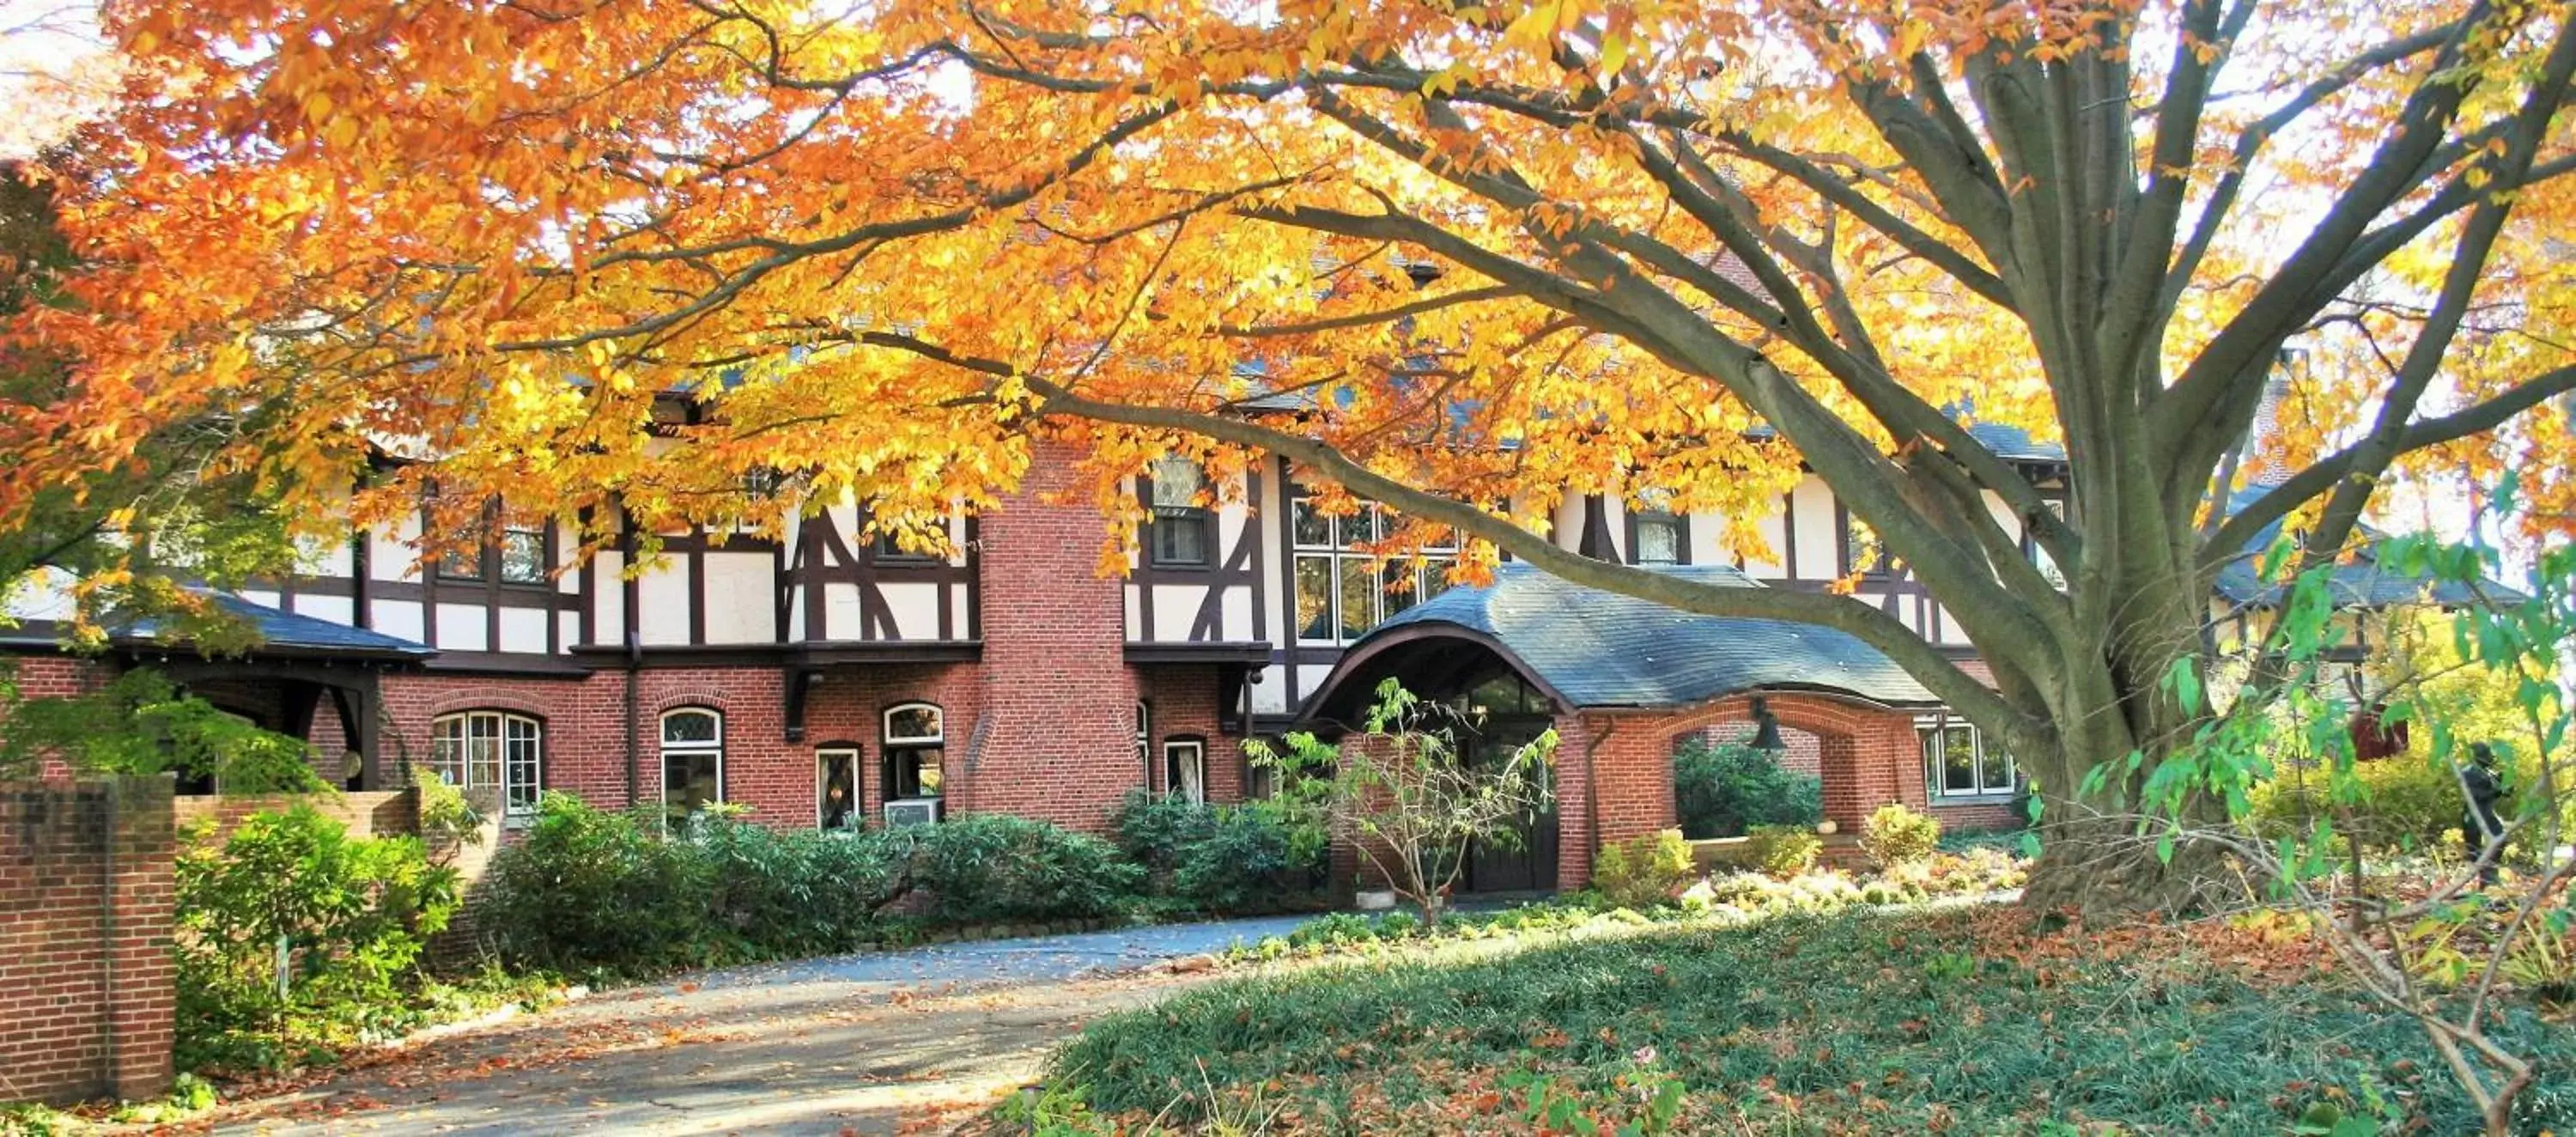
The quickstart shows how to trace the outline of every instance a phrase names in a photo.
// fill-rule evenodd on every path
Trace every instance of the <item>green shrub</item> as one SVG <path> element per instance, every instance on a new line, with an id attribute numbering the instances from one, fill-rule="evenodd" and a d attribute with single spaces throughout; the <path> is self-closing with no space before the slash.
<path id="1" fill-rule="evenodd" d="M 1179 899 L 1197 910 L 1226 914 L 1282 911 L 1300 907 L 1317 893 L 1328 867 L 1329 833 L 1320 810 L 1305 802 L 1272 799 L 1233 804 L 1197 805 L 1178 798 L 1130 791 L 1112 821 L 1119 850 L 1147 870 L 1154 893 Z"/>
<path id="2" fill-rule="evenodd" d="M 1609 905 L 1625 908 L 1642 908 L 1669 903 L 1697 877 L 1691 849 L 1680 829 L 1667 829 L 1604 846 L 1593 869 L 1592 883 Z"/>
<path id="3" fill-rule="evenodd" d="M 1674 756 L 1674 781 L 1677 811 L 1684 835 L 1691 840 L 1741 836 L 1760 825 L 1813 826 L 1822 820 L 1820 779 L 1782 769 L 1774 753 L 1738 743 L 1713 744 L 1697 739 L 1686 742 Z"/>
<path id="4" fill-rule="evenodd" d="M 1749 867 L 1782 878 L 1797 876 L 1813 867 L 1822 851 L 1822 839 L 1810 828 L 1785 825 L 1764 825 L 1752 829 L 1745 850 L 1745 859 Z"/>
<path id="5" fill-rule="evenodd" d="M 730 956 L 757 957 L 808 955 L 850 950 L 879 932 L 878 912 L 899 893 L 914 839 L 911 830 L 776 830 L 727 816 L 705 816 L 693 822 L 689 845 L 704 862 L 711 890 L 708 917 Z"/>
<path id="6" fill-rule="evenodd" d="M 220 844 L 189 847 L 176 857 L 177 1055 L 181 1068 L 279 1065 L 299 1058 L 301 1049 L 326 1048 L 401 1028 L 408 1016 L 405 997 L 424 938 L 444 928 L 458 902 L 458 874 L 427 859 L 421 841 L 407 837 L 350 838 L 342 825 L 303 805 L 283 813 L 253 815 Z M 277 977 L 281 950 L 288 969 L 282 992 Z"/>
<path id="7" fill-rule="evenodd" d="M 1876 810 L 1864 822 L 1860 839 L 1862 847 L 1872 863 L 1883 870 L 1928 859 L 1939 846 L 1941 826 L 1938 820 L 1912 811 L 1900 803 L 1889 803 Z"/>
<path id="8" fill-rule="evenodd" d="M 1144 880 L 1144 870 L 1120 856 L 1117 847 L 1102 839 L 1031 820 L 1000 814 L 973 814 L 922 829 L 907 866 L 911 885 L 931 895 L 930 916 L 935 920 L 958 923 L 1103 916 L 1137 893 Z"/>
<path id="9" fill-rule="evenodd" d="M 709 917 L 717 894 L 707 860 L 682 843 L 665 840 L 656 816 L 601 812 L 568 793 L 548 792 L 521 840 L 496 854 L 485 877 L 488 894 L 478 919 L 502 957 L 518 965 L 638 973 L 716 960 Z"/>

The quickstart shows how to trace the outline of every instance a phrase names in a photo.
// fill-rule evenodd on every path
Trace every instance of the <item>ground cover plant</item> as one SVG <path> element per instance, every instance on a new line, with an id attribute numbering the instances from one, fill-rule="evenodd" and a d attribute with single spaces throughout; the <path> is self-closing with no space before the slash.
<path id="1" fill-rule="evenodd" d="M 2476 1127 L 2478 1111 L 2444 1075 L 2419 1030 L 2379 1013 L 2326 966 L 2321 944 L 2275 926 L 2205 924 L 2186 929 L 2031 932 L 2027 915 L 1986 907 L 1944 912 L 1854 909 L 1724 926 L 1686 924 L 1466 961 L 1410 955 L 1234 980 L 1096 1024 L 1057 1057 L 1050 1085 L 1064 1129 L 1200 1125 L 1210 1117 L 1282 1132 L 1451 1132 L 1466 1124 L 1560 1132 L 2001 1132 L 2270 1133 L 2351 1118 L 2394 1131 L 2453 1132 Z M 2522 1003 L 2503 1011 L 2497 1032 L 2537 1055 L 2545 1075 L 2520 1103 L 2523 1132 L 2576 1125 L 2576 1034 Z"/>

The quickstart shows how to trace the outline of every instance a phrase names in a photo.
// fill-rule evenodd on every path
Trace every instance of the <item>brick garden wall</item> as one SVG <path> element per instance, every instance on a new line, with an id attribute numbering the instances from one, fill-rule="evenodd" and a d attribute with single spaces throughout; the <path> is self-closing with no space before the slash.
<path id="1" fill-rule="evenodd" d="M 166 1093 L 171 1081 L 175 964 L 171 955 L 173 838 L 170 778 L 165 776 L 69 782 L 0 782 L 0 1100 L 73 1101 L 99 1096 L 143 1101 Z"/>

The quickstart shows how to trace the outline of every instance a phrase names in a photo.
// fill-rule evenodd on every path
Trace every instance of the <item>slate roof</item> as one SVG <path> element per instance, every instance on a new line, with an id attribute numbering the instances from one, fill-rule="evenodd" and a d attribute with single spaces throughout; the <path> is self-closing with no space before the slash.
<path id="1" fill-rule="evenodd" d="M 2376 608 L 2428 602 L 2445 606 L 2464 606 L 2480 602 L 2478 597 L 2464 582 L 2448 581 L 2434 583 L 2381 566 L 2377 559 L 2378 548 L 2390 535 L 2363 524 L 2359 529 L 2360 546 L 2352 560 L 2334 567 L 2327 584 L 2334 607 Z M 2288 584 L 2262 581 L 2259 571 L 2263 552 L 2277 540 L 2282 526 L 2277 520 L 2255 533 L 2243 553 L 2227 562 L 2216 576 L 2215 591 L 2232 604 L 2265 607 L 2278 605 L 2288 592 Z M 2235 491 L 2226 507 L 2231 516 L 2266 494 L 2277 482 L 2255 482 Z M 2482 584 L 2488 597 L 2508 603 L 2524 599 L 2519 591 L 2490 579 Z"/>
<path id="2" fill-rule="evenodd" d="M 404 660 L 424 660 L 436 654 L 436 650 L 415 641 L 279 610 L 226 592 L 207 592 L 210 602 L 226 613 L 249 622 L 256 629 L 259 641 L 251 650 L 252 655 L 325 656 Z M 165 644 L 159 622 L 148 618 L 135 621 L 113 638 L 121 642 Z"/>
<path id="3" fill-rule="evenodd" d="M 1579 708 L 1660 708 L 1693 705 L 1730 694 L 1760 690 L 1817 691 L 1845 694 L 1895 706 L 1937 705 L 1940 701 L 1877 650 L 1841 631 L 1777 620 L 1689 614 L 1649 601 L 1573 584 L 1524 564 L 1499 565 L 1492 584 L 1483 588 L 1455 587 L 1386 621 L 1355 644 L 1345 658 L 1358 661 L 1371 642 L 1450 626 L 1492 641 L 1530 675 Z M 1764 587 L 1732 567 L 1676 566 L 1653 569 L 1708 584 L 1752 588 Z"/>

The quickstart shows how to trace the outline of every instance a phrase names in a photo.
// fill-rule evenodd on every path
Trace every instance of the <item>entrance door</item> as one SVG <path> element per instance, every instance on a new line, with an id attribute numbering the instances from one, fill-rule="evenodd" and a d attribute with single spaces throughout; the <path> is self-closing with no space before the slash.
<path id="1" fill-rule="evenodd" d="M 1486 893 L 1553 891 L 1558 883 L 1558 814 L 1553 805 L 1525 814 L 1512 829 L 1518 839 L 1511 842 L 1477 841 L 1470 848 L 1463 886 L 1464 891 Z M 1489 769 L 1499 766 L 1512 753 L 1553 726 L 1547 718 L 1498 717 L 1488 719 L 1481 729 L 1462 738 L 1463 759 L 1473 765 Z"/>

